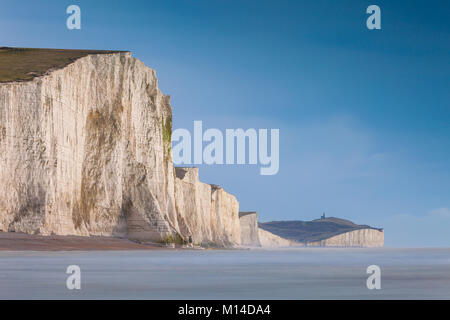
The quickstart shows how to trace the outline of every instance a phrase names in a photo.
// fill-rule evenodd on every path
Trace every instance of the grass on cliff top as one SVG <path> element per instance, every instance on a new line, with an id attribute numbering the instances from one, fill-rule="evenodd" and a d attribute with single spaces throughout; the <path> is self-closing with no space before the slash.
<path id="1" fill-rule="evenodd" d="M 48 71 L 52 69 L 60 69 L 80 58 L 92 54 L 102 54 L 117 53 L 121 51 L 86 50 L 51 49 L 38 49 L 20 48 L 0 47 L 0 83 L 16 81 L 28 81 L 38 76 L 44 75 Z"/>

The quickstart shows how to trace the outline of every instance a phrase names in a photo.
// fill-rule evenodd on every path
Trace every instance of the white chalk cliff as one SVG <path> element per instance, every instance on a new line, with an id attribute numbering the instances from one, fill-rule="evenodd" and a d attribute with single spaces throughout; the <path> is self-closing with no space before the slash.
<path id="1" fill-rule="evenodd" d="M 302 246 L 300 243 L 297 243 L 274 234 L 267 231 L 263 229 L 259 228 L 258 231 L 260 242 L 262 247 L 275 248 L 277 247 Z"/>
<path id="2" fill-rule="evenodd" d="M 261 245 L 259 236 L 258 219 L 257 212 L 240 212 L 239 215 L 240 224 L 241 238 L 241 246 L 260 247 Z"/>
<path id="3" fill-rule="evenodd" d="M 295 246 L 302 246 L 302 244 L 281 237 L 263 229 L 259 228 L 258 223 L 258 217 L 257 212 L 240 212 L 239 215 L 240 219 L 241 241 L 241 246 L 246 247 L 254 247 L 273 248 Z"/>
<path id="4" fill-rule="evenodd" d="M 0 231 L 47 235 L 116 236 L 142 241 L 228 247 L 232 246 L 279 247 L 301 244 L 259 228 L 256 212 L 239 213 L 239 204 L 236 198 L 221 187 L 200 182 L 198 168 L 174 168 L 171 151 L 172 113 L 170 98 L 159 90 L 155 72 L 128 52 L 91 52 L 75 50 L 0 48 Z M 306 245 L 324 246 L 383 245 L 383 233 L 375 230 L 358 230 Z M 16 62 L 11 68 L 6 59 Z"/>
<path id="5" fill-rule="evenodd" d="M 228 245 L 240 245 L 240 235 L 237 199 L 220 188 L 199 182 L 197 170 L 178 170 L 176 175 L 171 157 L 172 111 L 168 97 L 159 90 L 155 72 L 127 52 L 86 55 L 60 69 L 50 71 L 29 81 L 0 83 L 0 230 L 36 234 L 121 236 L 144 241 L 149 241 Z"/>
<path id="6" fill-rule="evenodd" d="M 384 247 L 384 231 L 376 229 L 368 228 L 363 229 L 355 230 L 347 232 L 325 239 L 318 241 L 308 242 L 306 246 L 317 247 Z"/>
<path id="7" fill-rule="evenodd" d="M 220 186 L 206 184 L 199 181 L 198 172 L 198 168 L 176 168 L 175 194 L 176 208 L 179 213 L 179 226 L 182 234 L 189 236 L 194 244 L 205 246 L 221 246 L 225 247 L 239 245 L 241 242 L 239 216 L 239 204 L 236 198 L 232 195 L 226 192 Z"/>

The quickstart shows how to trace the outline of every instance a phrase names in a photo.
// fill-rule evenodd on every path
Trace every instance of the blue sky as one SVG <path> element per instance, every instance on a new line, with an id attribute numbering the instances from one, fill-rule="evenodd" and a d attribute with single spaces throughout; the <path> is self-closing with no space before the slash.
<path id="1" fill-rule="evenodd" d="M 446 1 L 333 1 L 329 0 L 289 1 L 233 1 L 197 0 L 175 1 L 2 1 L 0 9 L 0 46 L 109 49 L 131 50 L 135 56 L 157 71 L 161 89 L 172 97 L 174 128 L 193 128 L 193 120 L 202 120 L 205 128 L 280 128 L 280 172 L 275 176 L 259 176 L 259 166 L 201 166 L 201 180 L 219 184 L 238 197 L 242 210 L 257 210 L 262 221 L 318 218 L 323 213 L 385 228 L 386 246 L 450 246 L 450 3 Z M 82 29 L 70 31 L 66 27 L 66 7 L 72 4 L 80 5 L 82 12 Z M 382 30 L 371 31 L 366 28 L 366 9 L 371 3 L 381 7 Z"/>

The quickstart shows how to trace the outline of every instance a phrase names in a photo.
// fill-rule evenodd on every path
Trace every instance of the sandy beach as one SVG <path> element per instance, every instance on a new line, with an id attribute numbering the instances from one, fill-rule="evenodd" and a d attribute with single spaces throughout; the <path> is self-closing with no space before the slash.
<path id="1" fill-rule="evenodd" d="M 141 244 L 125 239 L 109 237 L 93 236 L 89 237 L 71 236 L 59 236 L 53 235 L 49 236 L 35 235 L 31 235 L 20 233 L 0 232 L 0 251 L 81 251 L 104 250 L 166 250 L 171 248 L 157 244 Z"/>

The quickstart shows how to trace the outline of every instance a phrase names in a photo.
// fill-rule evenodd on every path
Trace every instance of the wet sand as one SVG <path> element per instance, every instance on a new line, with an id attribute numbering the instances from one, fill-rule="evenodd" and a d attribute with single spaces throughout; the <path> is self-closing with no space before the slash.
<path id="1" fill-rule="evenodd" d="M 20 233 L 4 232 L 0 232 L 0 251 L 81 251 L 104 250 L 166 250 L 171 248 L 157 244 L 141 244 L 125 239 L 109 237 L 91 236 L 92 237 L 69 236 L 58 236 L 54 235 L 50 236 L 35 235 L 31 235 Z"/>

